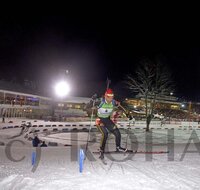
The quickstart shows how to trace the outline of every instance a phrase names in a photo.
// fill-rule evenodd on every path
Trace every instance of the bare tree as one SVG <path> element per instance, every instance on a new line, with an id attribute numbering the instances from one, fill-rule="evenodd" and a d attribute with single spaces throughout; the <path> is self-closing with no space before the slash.
<path id="1" fill-rule="evenodd" d="M 128 75 L 126 80 L 125 82 L 130 90 L 139 94 L 145 99 L 145 105 L 146 125 L 146 131 L 149 131 L 149 126 L 152 119 L 155 108 L 155 104 L 158 97 L 162 95 L 167 95 L 171 92 L 173 87 L 170 74 L 167 68 L 163 65 L 157 62 L 155 63 L 148 61 L 143 61 L 139 66 L 134 76 L 130 75 Z M 149 107 L 148 105 L 149 102 Z"/>

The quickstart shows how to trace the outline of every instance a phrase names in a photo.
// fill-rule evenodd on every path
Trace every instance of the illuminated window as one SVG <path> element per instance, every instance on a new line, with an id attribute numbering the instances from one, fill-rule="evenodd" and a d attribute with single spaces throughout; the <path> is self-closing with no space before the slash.
<path id="1" fill-rule="evenodd" d="M 75 105 L 76 110 L 77 109 L 80 109 L 82 107 L 79 105 Z"/>
<path id="2" fill-rule="evenodd" d="M 73 107 L 72 104 L 67 104 L 67 106 L 68 108 L 72 108 Z"/>
<path id="3" fill-rule="evenodd" d="M 1 92 L 0 95 L 0 103 L 3 104 L 4 102 L 4 93 Z"/>
<path id="4" fill-rule="evenodd" d="M 178 109 L 180 107 L 176 105 L 171 105 L 171 109 Z"/>
<path id="5" fill-rule="evenodd" d="M 64 107 L 64 104 L 62 103 L 58 103 L 58 107 Z"/>

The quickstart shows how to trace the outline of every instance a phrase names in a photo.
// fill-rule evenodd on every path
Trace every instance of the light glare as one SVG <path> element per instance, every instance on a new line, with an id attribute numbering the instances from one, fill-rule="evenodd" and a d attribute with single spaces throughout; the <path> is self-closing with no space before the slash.
<path id="1" fill-rule="evenodd" d="M 55 87 L 55 89 L 56 95 L 57 95 L 61 97 L 62 97 L 66 96 L 69 92 L 70 91 L 70 87 L 69 84 L 63 81 L 59 82 Z"/>

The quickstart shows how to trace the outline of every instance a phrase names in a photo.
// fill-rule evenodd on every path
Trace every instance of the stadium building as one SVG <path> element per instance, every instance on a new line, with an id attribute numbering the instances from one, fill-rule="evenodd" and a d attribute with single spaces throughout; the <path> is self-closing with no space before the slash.
<path id="1" fill-rule="evenodd" d="M 4 81 L 0 81 L 0 113 L 1 117 L 6 117 L 4 118 L 13 117 L 17 117 L 38 118 L 43 119 L 55 117 L 59 118 L 60 120 L 64 120 L 65 117 L 76 116 L 84 117 L 88 115 L 84 109 L 85 105 L 90 101 L 90 98 L 78 97 L 68 97 L 63 100 L 55 99 L 48 97 L 33 94 L 34 90 L 28 89 L 22 86 L 15 84 L 9 83 Z"/>
<path id="2" fill-rule="evenodd" d="M 73 117 L 86 117 L 90 116 L 90 110 L 86 110 L 86 104 L 90 103 L 91 98 L 81 97 L 73 97 L 69 96 L 62 100 L 44 96 L 39 95 L 35 94 L 36 90 L 28 88 L 24 86 L 3 81 L 0 81 L 0 116 L 5 118 L 14 117 L 25 117 L 35 119 L 43 119 L 64 121 L 68 118 Z M 165 117 L 166 119 L 171 117 L 179 119 L 191 119 L 199 121 L 200 115 L 200 103 L 192 102 L 180 101 L 177 97 L 171 96 L 161 96 L 157 98 L 155 104 L 156 108 L 154 114 L 159 118 Z M 145 115 L 145 99 L 142 95 L 138 95 L 133 98 L 127 98 L 122 102 L 132 114 L 133 116 L 137 118 Z M 150 107 L 150 103 L 152 100 L 151 96 L 147 102 L 148 107 Z"/>

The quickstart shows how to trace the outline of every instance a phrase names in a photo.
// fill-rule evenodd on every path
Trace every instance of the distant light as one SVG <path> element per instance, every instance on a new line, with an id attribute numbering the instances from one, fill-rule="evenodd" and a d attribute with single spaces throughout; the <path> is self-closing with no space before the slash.
<path id="1" fill-rule="evenodd" d="M 137 108 L 136 104 L 135 106 L 134 104 L 134 108 Z"/>
<path id="2" fill-rule="evenodd" d="M 186 106 L 183 104 L 180 106 L 183 108 Z"/>
<path id="3" fill-rule="evenodd" d="M 171 97 L 173 94 L 173 92 L 170 92 Z"/>
<path id="4" fill-rule="evenodd" d="M 60 97 L 64 97 L 65 96 L 69 93 L 70 89 L 70 88 L 69 84 L 64 81 L 59 82 L 55 87 L 55 90 L 56 94 Z"/>

